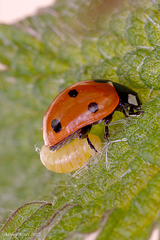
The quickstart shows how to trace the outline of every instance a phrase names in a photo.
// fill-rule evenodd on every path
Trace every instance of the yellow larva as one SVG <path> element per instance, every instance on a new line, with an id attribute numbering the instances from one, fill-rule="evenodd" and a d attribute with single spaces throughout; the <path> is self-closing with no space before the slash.
<path id="1" fill-rule="evenodd" d="M 78 169 L 86 163 L 89 159 L 91 155 L 95 155 L 96 154 L 94 150 L 91 150 L 90 146 L 89 146 L 86 138 L 82 139 L 76 139 L 63 147 L 56 151 L 51 151 L 47 146 L 43 145 L 40 152 L 40 158 L 45 167 L 50 170 L 54 172 L 61 173 L 66 173 L 74 171 Z M 99 151 L 101 147 L 101 142 L 98 136 L 90 134 L 89 133 L 89 138 L 94 146 Z"/>

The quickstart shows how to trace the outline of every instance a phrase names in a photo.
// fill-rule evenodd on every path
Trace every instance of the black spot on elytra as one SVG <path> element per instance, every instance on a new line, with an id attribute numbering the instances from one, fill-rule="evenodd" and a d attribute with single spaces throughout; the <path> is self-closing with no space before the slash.
<path id="1" fill-rule="evenodd" d="M 68 92 L 68 94 L 69 96 L 75 98 L 78 94 L 77 90 L 75 89 L 71 90 Z"/>
<path id="2" fill-rule="evenodd" d="M 97 112 L 99 108 L 98 109 L 98 104 L 94 102 L 91 102 L 88 106 L 88 110 L 93 113 L 96 113 Z"/>
<path id="3" fill-rule="evenodd" d="M 51 124 L 53 131 L 56 131 L 54 132 L 59 133 L 61 131 L 62 127 L 60 121 L 57 119 L 53 119 L 51 123 Z"/>

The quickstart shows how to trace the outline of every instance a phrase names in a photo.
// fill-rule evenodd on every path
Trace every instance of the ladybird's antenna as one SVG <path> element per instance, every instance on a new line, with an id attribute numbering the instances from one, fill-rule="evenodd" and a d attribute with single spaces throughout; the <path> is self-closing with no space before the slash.
<path id="1" fill-rule="evenodd" d="M 91 142 L 87 134 L 87 141 L 91 149 L 92 149 L 97 153 L 98 152 L 94 146 Z"/>

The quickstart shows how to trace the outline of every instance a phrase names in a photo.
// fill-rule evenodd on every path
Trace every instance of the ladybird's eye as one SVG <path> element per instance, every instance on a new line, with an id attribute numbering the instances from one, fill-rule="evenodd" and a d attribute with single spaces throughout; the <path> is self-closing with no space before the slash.
<path id="1" fill-rule="evenodd" d="M 69 96 L 74 98 L 75 97 L 79 94 L 78 93 L 76 89 L 72 89 L 74 90 L 70 90 L 68 93 Z"/>
<path id="2" fill-rule="evenodd" d="M 128 94 L 128 103 L 133 105 L 138 106 L 138 104 L 136 96 L 132 94 Z"/>
<path id="3" fill-rule="evenodd" d="M 61 131 L 62 127 L 60 121 L 57 119 L 53 119 L 51 123 L 52 129 L 57 133 Z"/>
<path id="4" fill-rule="evenodd" d="M 97 112 L 99 108 L 98 109 L 98 104 L 94 102 L 91 102 L 88 106 L 88 110 L 93 113 Z"/>

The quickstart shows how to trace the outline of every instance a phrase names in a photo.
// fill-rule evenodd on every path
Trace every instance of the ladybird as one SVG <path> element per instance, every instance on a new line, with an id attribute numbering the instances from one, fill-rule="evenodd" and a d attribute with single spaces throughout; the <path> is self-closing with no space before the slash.
<path id="1" fill-rule="evenodd" d="M 87 138 L 81 139 L 83 140 L 76 139 L 71 142 L 63 147 L 56 151 L 51 151 L 47 146 L 43 145 L 40 152 L 40 158 L 45 167 L 50 170 L 59 173 L 66 173 L 74 171 L 78 169 L 82 166 L 87 162 L 91 155 L 95 155 L 95 151 L 90 149 L 90 148 L 86 139 Z M 89 133 L 89 137 L 92 142 L 97 150 L 100 150 L 101 146 L 101 142 L 98 136 L 90 134 Z"/>
<path id="2" fill-rule="evenodd" d="M 108 125 L 112 119 L 112 116 L 115 111 L 122 111 L 125 117 L 132 116 L 136 116 L 142 114 L 141 107 L 142 104 L 136 92 L 129 88 L 125 86 L 115 82 L 108 80 L 87 80 L 76 83 L 67 88 L 58 95 L 53 101 L 50 105 L 45 114 L 43 120 L 43 132 L 44 144 L 52 150 L 52 151 L 57 150 L 63 146 L 68 143 L 73 139 L 77 138 L 81 139 L 86 138 L 90 148 L 97 152 L 97 150 L 92 142 L 89 138 L 88 135 L 93 125 L 100 123 L 102 121 L 104 121 L 105 129 L 105 137 L 108 143 L 109 134 Z"/>

